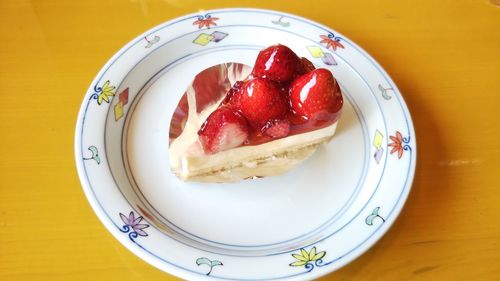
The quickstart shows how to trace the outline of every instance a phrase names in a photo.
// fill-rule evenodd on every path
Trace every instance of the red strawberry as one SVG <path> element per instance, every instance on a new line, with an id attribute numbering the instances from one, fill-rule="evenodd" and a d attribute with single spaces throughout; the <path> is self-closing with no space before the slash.
<path id="1" fill-rule="evenodd" d="M 343 102 L 342 95 L 338 84 L 331 72 L 325 69 L 316 69 L 299 77 L 292 82 L 290 88 L 290 101 L 293 113 L 306 119 L 327 120 L 329 119 L 331 115 L 337 112 L 342 108 Z"/>
<path id="2" fill-rule="evenodd" d="M 270 121 L 265 125 L 263 130 L 265 134 L 273 138 L 280 138 L 288 136 L 288 135 L 290 131 L 290 122 L 287 118 L 282 120 L 276 120 Z"/>
<path id="3" fill-rule="evenodd" d="M 229 104 L 240 111 L 254 129 L 260 130 L 269 120 L 284 119 L 289 111 L 289 104 L 285 93 L 276 83 L 264 78 L 254 78 L 243 82 L 239 90 L 234 92 L 229 101 Z"/>
<path id="4" fill-rule="evenodd" d="M 269 47 L 261 51 L 256 60 L 252 74 L 256 77 L 267 78 L 279 83 L 291 81 L 296 77 L 297 73 L 301 72 L 301 63 L 299 58 L 292 50 L 285 46 L 277 44 Z"/>
<path id="5" fill-rule="evenodd" d="M 203 124 L 198 132 L 200 142 L 201 142 L 204 152 L 208 154 L 212 154 L 232 148 L 237 147 L 244 143 L 247 140 L 249 132 L 248 128 L 248 124 L 245 118 L 237 111 L 229 107 L 223 106 L 211 113 Z"/>
<path id="6" fill-rule="evenodd" d="M 224 105 L 225 105 L 229 104 L 231 100 L 241 89 L 244 84 L 244 81 L 236 81 L 232 87 L 230 88 L 226 94 L 226 95 L 221 104 Z"/>
<path id="7" fill-rule="evenodd" d="M 299 60 L 301 60 L 302 70 L 300 73 L 300 74 L 304 74 L 309 72 L 315 69 L 315 67 L 312 62 L 310 62 L 307 58 L 303 57 Z"/>

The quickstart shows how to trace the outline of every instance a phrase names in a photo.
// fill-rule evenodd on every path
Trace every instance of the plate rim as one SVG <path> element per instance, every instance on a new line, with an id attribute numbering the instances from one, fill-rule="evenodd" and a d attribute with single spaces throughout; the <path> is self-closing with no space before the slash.
<path id="1" fill-rule="evenodd" d="M 417 154 L 417 143 L 414 125 L 408 106 L 397 86 L 382 66 L 367 52 L 353 41 L 349 39 L 349 43 L 356 47 L 358 51 L 376 67 L 384 77 L 397 91 L 397 99 L 403 111 L 408 130 L 412 138 L 412 149 L 413 161 L 410 163 L 406 186 L 403 186 L 404 191 L 401 195 L 402 198 L 395 204 L 393 218 L 385 223 L 371 236 L 365 241 L 360 244 L 365 246 L 358 248 L 333 266 L 329 267 L 328 270 L 309 272 L 303 275 L 286 278 L 286 280 L 300 280 L 319 277 L 335 271 L 356 259 L 361 255 L 367 251 L 387 233 L 399 216 L 404 206 L 411 191 L 416 170 Z M 78 114 L 75 132 L 75 157 L 76 165 L 80 182 L 89 203 L 101 222 L 115 238 L 119 241 L 128 249 L 145 261 L 166 272 L 182 278 L 212 279 L 219 279 L 214 276 L 204 276 L 185 271 L 176 266 L 164 263 L 152 257 L 136 246 L 138 245 L 130 241 L 117 230 L 115 224 L 105 212 L 97 201 L 96 195 L 90 189 L 90 184 L 84 174 L 85 167 L 80 153 L 82 142 L 82 137 L 81 130 L 83 123 L 88 100 L 86 92 Z M 162 28 L 177 21 L 181 21 L 203 13 L 211 13 L 224 11 L 241 12 L 263 12 L 298 19 L 326 30 L 334 31 L 344 38 L 349 38 L 331 28 L 320 23 L 301 16 L 276 10 L 248 8 L 227 8 L 225 9 L 215 9 L 205 10 L 201 12 L 195 12 L 176 17 L 161 23 L 147 30 L 131 40 L 117 51 L 113 55 L 101 68 L 90 84 L 89 89 L 98 82 L 118 57 L 140 41 L 146 36 L 150 35 Z"/>

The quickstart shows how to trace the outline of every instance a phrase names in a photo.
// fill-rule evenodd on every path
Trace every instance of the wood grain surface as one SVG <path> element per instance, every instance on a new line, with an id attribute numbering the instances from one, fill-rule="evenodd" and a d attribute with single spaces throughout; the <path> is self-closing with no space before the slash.
<path id="1" fill-rule="evenodd" d="M 500 8 L 497 1 L 482 0 L 404 1 L 335 1 L 331 0 L 295 1 L 185 1 L 175 0 L 153 1 L 5 1 L 0 1 L 0 257 L 0 280 L 178 280 L 139 259 L 112 237 L 93 213 L 82 191 L 76 172 L 73 151 L 74 132 L 77 114 L 83 96 L 97 72 L 116 51 L 140 33 L 169 19 L 203 9 L 230 7 L 252 7 L 282 10 L 315 20 L 341 32 L 364 48 L 387 70 L 401 90 L 413 116 L 418 144 L 418 163 L 413 189 L 401 215 L 391 229 L 373 248 L 349 265 L 320 280 L 500 280 Z"/>

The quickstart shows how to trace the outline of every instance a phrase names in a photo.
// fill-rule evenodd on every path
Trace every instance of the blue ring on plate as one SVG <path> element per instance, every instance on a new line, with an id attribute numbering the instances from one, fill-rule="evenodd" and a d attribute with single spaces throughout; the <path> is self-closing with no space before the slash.
<path id="1" fill-rule="evenodd" d="M 331 218 L 319 226 L 317 228 L 306 233 L 284 241 L 260 245 L 235 245 L 213 241 L 199 236 L 189 232 L 179 227 L 163 216 L 147 199 L 140 189 L 133 188 L 133 189 L 141 203 L 147 206 L 153 210 L 157 216 L 161 217 L 165 224 L 172 228 L 179 230 L 181 235 L 188 236 L 192 236 L 191 239 L 196 240 L 195 238 L 211 243 L 224 246 L 246 248 L 268 247 L 286 243 L 292 241 L 306 238 L 321 229 L 327 227 L 335 222 L 341 214 L 345 212 L 352 202 L 355 196 L 359 193 L 361 185 L 366 177 L 367 159 L 369 159 L 368 147 L 369 139 L 366 143 L 367 138 L 368 140 L 367 127 L 364 120 L 365 119 L 356 102 L 350 95 L 348 91 L 345 91 L 348 99 L 352 105 L 359 120 L 360 120 L 363 130 L 365 148 L 367 157 L 363 159 L 364 163 L 363 164 L 362 177 L 359 178 L 356 188 L 342 208 Z M 168 71 L 167 69 L 173 67 L 185 59 L 195 57 L 221 51 L 220 49 L 232 49 L 231 47 L 238 47 L 238 49 L 245 49 L 258 50 L 262 49 L 261 46 L 247 45 L 223 45 L 225 46 L 216 47 L 189 54 L 173 61 L 161 69 L 148 80 L 138 92 L 142 92 L 144 88 L 153 80 L 159 77 L 158 74 L 163 74 Z M 142 95 L 136 95 L 132 103 L 138 102 L 142 97 Z M 131 176 L 136 186 L 138 186 L 132 174 Z M 123 155 L 123 149 L 122 152 L 122 158 L 127 159 Z M 124 132 L 126 130 L 122 130 L 122 139 Z M 168 237 L 175 239 L 174 237 L 170 236 Z M 128 201 L 124 195 L 122 196 Z M 196 56 L 192 55 L 197 54 Z"/>
<path id="2" fill-rule="evenodd" d="M 156 212 L 157 216 L 159 216 L 164 220 L 170 225 L 184 233 L 191 236 L 196 238 L 210 243 L 233 247 L 250 248 L 263 247 L 276 245 L 285 243 L 290 241 L 297 240 L 305 236 L 310 236 L 314 232 L 321 228 L 325 228 L 334 223 L 336 220 L 332 221 L 333 217 L 318 227 L 310 232 L 288 240 L 284 241 L 261 245 L 233 245 L 209 240 L 196 235 L 182 229 L 174 224 L 164 217 L 152 206 L 141 192 L 141 194 L 144 199 L 152 209 Z M 269 29 L 276 30 L 294 35 L 310 41 L 315 44 L 317 44 L 317 42 L 310 38 L 286 30 L 282 30 L 277 28 L 265 26 L 249 25 L 227 25 L 221 26 L 212 28 L 212 29 L 232 27 L 251 27 L 264 28 Z M 372 89 L 369 85 L 367 81 L 340 55 L 336 54 L 339 58 L 351 68 L 364 82 L 367 87 L 371 92 L 381 112 L 384 124 L 386 124 L 385 118 L 378 101 Z M 149 55 L 154 52 L 160 47 L 165 45 L 177 39 L 193 34 L 199 33 L 201 31 L 195 31 L 193 32 L 185 33 L 170 40 L 160 45 L 154 50 L 147 54 Z M 162 71 L 166 68 L 179 61 L 191 55 L 193 55 L 189 54 L 178 59 L 171 63 L 155 74 L 156 75 Z M 384 174 L 386 161 L 387 161 L 387 153 L 384 159 L 384 168 L 381 175 L 379 179 L 379 183 Z M 134 67 L 147 57 L 146 55 L 134 65 Z M 359 185 L 361 182 L 360 180 L 356 189 L 358 192 Z M 359 118 L 358 112 L 356 112 L 358 119 L 362 120 L 363 118 Z M 354 102 L 355 108 L 359 108 Z M 146 205 L 142 200 L 139 201 Z M 385 130 L 385 134 L 387 135 L 387 130 Z M 362 132 L 365 134 L 366 129 Z M 345 210 L 346 206 L 341 209 Z M 150 78 L 146 84 L 151 80 Z M 364 168 L 365 168 L 365 163 L 363 164 Z M 375 193 L 377 189 L 372 192 Z M 123 197 L 128 201 L 125 196 Z M 230 44 L 225 46 L 231 46 Z M 139 199 L 142 196 L 138 196 Z M 349 101 L 354 101 L 353 99 Z M 362 174 L 365 172 L 363 170 Z M 349 202 L 351 198 L 347 201 Z M 334 217 L 337 217 L 337 213 L 336 215 Z M 365 126 L 362 127 L 365 129 Z M 350 223 L 351 221 L 345 225 Z M 377 186 L 378 189 L 378 183 Z"/>

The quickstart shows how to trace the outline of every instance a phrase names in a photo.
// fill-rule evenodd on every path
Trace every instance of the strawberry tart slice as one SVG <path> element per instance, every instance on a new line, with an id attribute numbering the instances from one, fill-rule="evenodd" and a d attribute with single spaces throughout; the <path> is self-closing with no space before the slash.
<path id="1" fill-rule="evenodd" d="M 286 172 L 311 155 L 320 144 L 327 142 L 333 137 L 343 104 L 343 99 L 339 85 L 329 70 L 320 68 L 316 69 L 307 59 L 298 57 L 292 50 L 283 45 L 275 45 L 262 50 L 257 57 L 254 67 L 242 79 L 231 84 L 237 64 L 227 67 L 222 70 L 229 79 L 218 83 L 215 88 L 201 78 L 214 74 L 207 72 L 200 73 L 183 97 L 184 114 L 173 114 L 182 126 L 176 126 L 177 133 L 172 137 L 172 126 L 169 152 L 171 169 L 181 180 L 208 182 L 233 182 L 243 179 L 276 175 Z M 239 73 L 245 73 L 244 69 L 239 66 Z"/>

